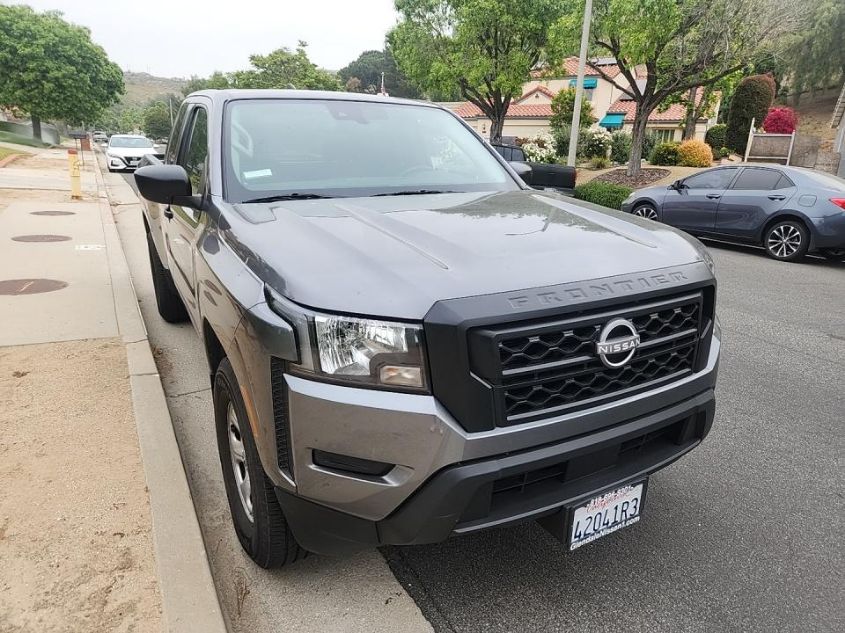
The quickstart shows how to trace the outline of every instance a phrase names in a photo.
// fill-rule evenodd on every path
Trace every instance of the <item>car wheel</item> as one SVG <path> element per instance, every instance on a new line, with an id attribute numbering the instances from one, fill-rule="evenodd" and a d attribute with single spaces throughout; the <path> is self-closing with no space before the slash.
<path id="1" fill-rule="evenodd" d="M 636 207 L 631 211 L 632 215 L 649 219 L 655 221 L 659 221 L 659 216 L 656 210 L 653 205 L 649 204 L 641 204 Z"/>
<path id="2" fill-rule="evenodd" d="M 834 261 L 845 261 L 845 249 L 825 249 L 821 251 L 822 255 L 829 260 Z"/>
<path id="3" fill-rule="evenodd" d="M 216 371 L 213 392 L 214 410 L 219 454 L 230 511 L 236 534 L 243 549 L 252 560 L 262 568 L 274 568 L 283 566 L 305 557 L 307 553 L 297 542 L 286 521 L 270 480 L 266 475 L 261 464 L 237 380 L 230 362 L 224 358 Z"/>
<path id="4" fill-rule="evenodd" d="M 809 246 L 809 234 L 806 228 L 801 222 L 793 220 L 787 220 L 773 224 L 767 230 L 764 236 L 763 245 L 768 255 L 776 260 L 793 262 L 801 260 L 807 253 Z"/>
<path id="5" fill-rule="evenodd" d="M 151 235 L 147 232 L 147 237 L 151 271 L 157 308 L 161 317 L 168 323 L 178 323 L 187 320 L 188 316 L 183 302 L 176 288 L 170 271 L 163 266 Z"/>

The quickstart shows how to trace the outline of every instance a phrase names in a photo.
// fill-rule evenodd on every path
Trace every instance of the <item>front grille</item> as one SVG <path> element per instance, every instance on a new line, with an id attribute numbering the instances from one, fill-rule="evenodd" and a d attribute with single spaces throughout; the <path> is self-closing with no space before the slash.
<path id="1" fill-rule="evenodd" d="M 575 315 L 566 319 L 484 329 L 470 333 L 473 370 L 493 387 L 499 409 L 498 426 L 510 425 L 591 406 L 676 380 L 694 371 L 698 344 L 704 323 L 702 318 L 703 300 L 701 291 L 643 304 L 636 304 Z M 595 344 L 603 327 L 615 318 L 627 318 L 635 327 L 640 337 L 640 345 L 629 362 L 620 368 L 607 368 L 595 353 Z"/>
<path id="2" fill-rule="evenodd" d="M 270 362 L 271 383 L 278 465 L 281 470 L 292 477 L 291 461 L 288 401 L 288 390 L 284 375 L 285 362 L 277 357 L 271 357 Z"/>

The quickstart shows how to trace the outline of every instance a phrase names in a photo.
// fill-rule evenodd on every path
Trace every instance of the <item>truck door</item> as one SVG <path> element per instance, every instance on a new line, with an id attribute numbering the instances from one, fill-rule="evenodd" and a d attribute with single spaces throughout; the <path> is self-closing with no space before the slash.
<path id="1" fill-rule="evenodd" d="M 756 240 L 768 218 L 783 207 L 787 200 L 794 195 L 796 188 L 790 179 L 777 170 L 763 167 L 746 167 L 721 198 L 717 214 L 715 232 L 747 240 Z"/>
<path id="2" fill-rule="evenodd" d="M 738 172 L 736 167 L 727 167 L 708 170 L 688 177 L 682 180 L 678 188 L 667 191 L 662 207 L 662 222 L 695 233 L 713 231 L 720 199 Z"/>
<path id="3" fill-rule="evenodd" d="M 196 245 L 204 220 L 202 212 L 191 208 L 171 205 L 170 210 L 172 215 L 167 223 L 166 238 L 171 274 L 183 297 L 188 311 L 196 322 L 198 307 L 196 297 L 196 280 L 194 260 Z M 190 111 L 177 161 L 186 171 L 192 186 L 192 195 L 204 195 L 206 188 L 206 171 L 208 151 L 208 110 L 202 105 L 196 104 Z"/>

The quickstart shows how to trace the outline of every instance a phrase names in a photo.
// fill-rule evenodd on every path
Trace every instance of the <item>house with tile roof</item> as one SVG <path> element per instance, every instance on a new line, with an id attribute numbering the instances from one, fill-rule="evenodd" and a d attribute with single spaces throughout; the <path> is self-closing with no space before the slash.
<path id="1" fill-rule="evenodd" d="M 530 79 L 523 86 L 522 95 L 513 101 L 509 108 L 503 128 L 503 137 L 526 137 L 550 131 L 551 101 L 559 91 L 576 85 L 578 57 L 570 57 L 564 60 L 560 74 L 553 76 L 542 70 L 532 71 Z M 598 69 L 624 87 L 630 85 L 612 57 L 590 59 L 585 69 L 584 96 L 591 104 L 597 122 L 593 127 L 603 127 L 611 131 L 622 129 L 631 132 L 633 125 L 636 104 L 628 95 L 600 74 Z M 663 140 L 681 140 L 683 124 L 686 112 L 685 105 L 674 104 L 661 111 L 655 110 L 649 118 L 647 131 L 658 135 Z M 469 102 L 461 102 L 456 104 L 446 104 L 484 137 L 489 133 L 490 122 L 477 106 Z M 716 123 L 719 107 L 718 101 L 707 118 L 703 118 L 696 122 L 695 138 L 703 140 L 706 130 Z M 647 74 L 645 66 L 637 66 L 635 70 L 635 81 L 645 81 Z M 699 90 L 697 100 L 702 95 Z"/>

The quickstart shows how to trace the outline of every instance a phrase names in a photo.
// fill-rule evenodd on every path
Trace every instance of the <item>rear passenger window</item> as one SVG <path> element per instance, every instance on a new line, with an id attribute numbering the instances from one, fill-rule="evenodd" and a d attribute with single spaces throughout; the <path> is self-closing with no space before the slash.
<path id="1" fill-rule="evenodd" d="M 766 191 L 778 188 L 778 184 L 782 176 L 778 171 L 762 168 L 746 168 L 739 176 L 731 188 L 735 190 L 762 190 Z"/>
<path id="2" fill-rule="evenodd" d="M 793 187 L 794 185 L 790 179 L 783 175 L 782 175 L 778 181 L 774 189 L 783 189 Z"/>

